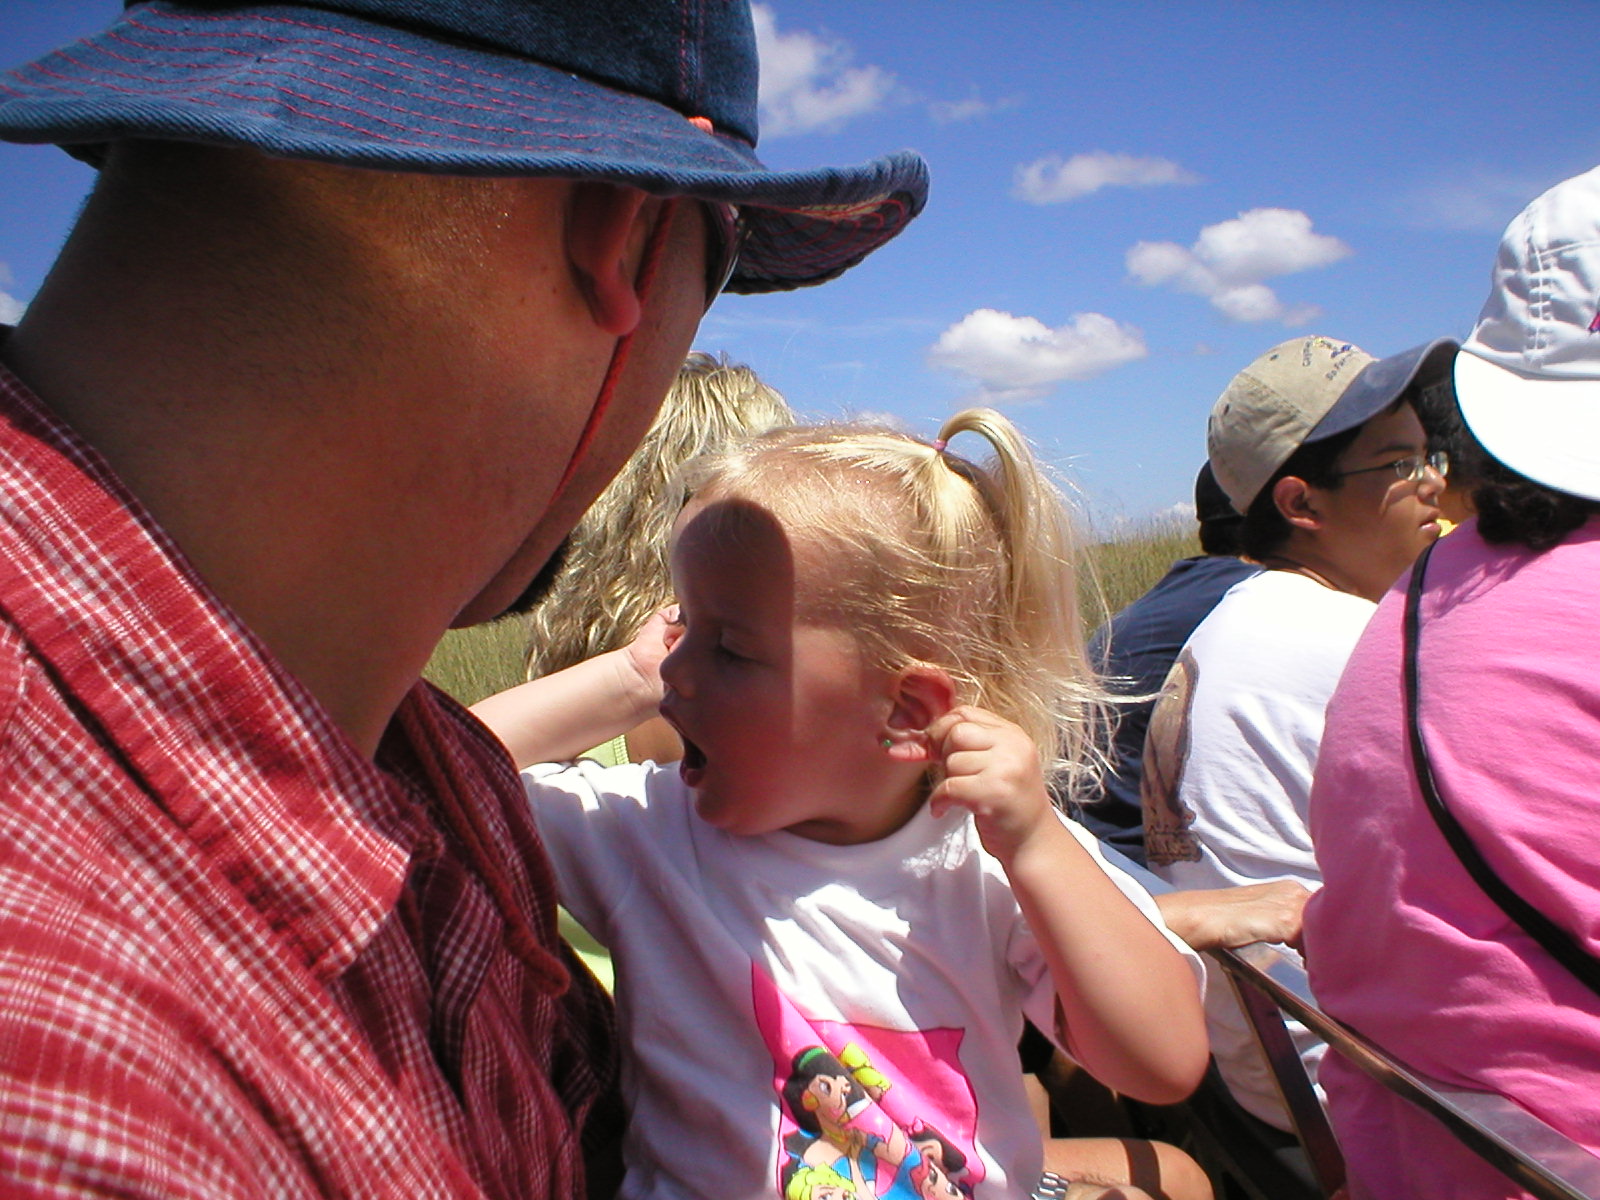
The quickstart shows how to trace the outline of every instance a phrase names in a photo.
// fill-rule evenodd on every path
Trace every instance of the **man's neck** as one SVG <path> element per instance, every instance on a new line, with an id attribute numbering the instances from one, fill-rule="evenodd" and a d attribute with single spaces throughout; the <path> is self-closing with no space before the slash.
<path id="1" fill-rule="evenodd" d="M 397 425 L 415 398 L 449 393 L 384 322 L 398 320 L 357 287 L 292 269 L 292 247 L 196 225 L 177 231 L 171 221 L 132 219 L 91 201 L 61 258 L 0 354 L 47 406 L 101 453 L 211 588 L 318 699 L 355 745 L 370 755 L 443 630 L 474 589 L 469 555 L 422 503 L 406 504 L 406 490 L 431 469 L 427 453 Z"/>
<path id="2" fill-rule="evenodd" d="M 1384 589 L 1378 589 L 1375 595 L 1370 582 L 1363 579 L 1358 571 L 1348 569 L 1338 556 L 1330 555 L 1314 541 L 1307 539 L 1292 539 L 1276 553 L 1258 560 L 1269 569 L 1300 574 L 1332 590 L 1364 598 L 1375 603 L 1382 598 Z"/>

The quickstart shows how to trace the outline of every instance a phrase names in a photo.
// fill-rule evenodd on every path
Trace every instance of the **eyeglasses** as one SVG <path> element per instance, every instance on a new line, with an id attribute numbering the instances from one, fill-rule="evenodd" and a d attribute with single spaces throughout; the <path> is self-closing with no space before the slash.
<path id="1" fill-rule="evenodd" d="M 737 266 L 747 232 L 747 227 L 740 209 L 735 205 L 714 201 L 702 201 L 700 206 L 706 217 L 708 237 L 707 278 L 707 308 L 725 288 Z"/>
<path id="2" fill-rule="evenodd" d="M 1442 478 L 1448 478 L 1450 460 L 1447 452 L 1440 450 L 1423 455 L 1412 455 L 1379 465 L 1334 473 L 1333 478 L 1342 478 L 1353 475 L 1372 472 L 1391 471 L 1401 481 L 1415 482 L 1423 480 L 1426 471 L 1431 468 Z"/>

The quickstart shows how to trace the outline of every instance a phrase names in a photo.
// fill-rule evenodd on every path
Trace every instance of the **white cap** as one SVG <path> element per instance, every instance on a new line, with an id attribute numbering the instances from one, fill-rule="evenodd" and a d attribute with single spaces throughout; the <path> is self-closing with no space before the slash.
<path id="1" fill-rule="evenodd" d="M 1492 289 L 1473 332 L 1455 360 L 1454 382 L 1461 413 L 1471 432 L 1491 455 L 1518 473 L 1553 489 L 1600 501 L 1600 167 L 1560 183 L 1539 197 L 1511 222 L 1502 239 L 1492 277 Z"/>

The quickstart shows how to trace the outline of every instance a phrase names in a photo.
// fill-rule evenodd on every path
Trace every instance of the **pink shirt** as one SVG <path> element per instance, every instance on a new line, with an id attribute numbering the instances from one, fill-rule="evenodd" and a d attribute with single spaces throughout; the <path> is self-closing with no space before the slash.
<path id="1" fill-rule="evenodd" d="M 375 764 L 356 754 L 319 706 L 220 602 L 101 461 L 0 368 L 0 1177 L 6 1197 L 97 1196 L 266 1200 L 272 1197 L 572 1197 L 584 1193 L 584 1149 L 615 1079 L 609 1007 L 584 985 L 570 987 L 556 942 L 553 881 L 506 754 L 460 707 L 421 684 L 406 699 Z"/>
<path id="2" fill-rule="evenodd" d="M 1406 747 L 1401 685 L 1403 582 L 1384 601 L 1352 657 L 1331 703 L 1312 795 L 1311 831 L 1326 885 L 1306 909 L 1305 946 L 1312 988 L 1324 1008 L 1421 1072 L 1452 1085 L 1505 1094 L 1580 1144 L 1600 1153 L 1600 1001 L 1485 897 L 1446 844 L 1421 799 Z M 1428 567 L 1421 638 L 1421 721 L 1442 796 L 1496 873 L 1526 899 L 1600 955 L 1600 626 L 1596 622 L 1600 569 L 1600 517 L 1546 552 L 1488 546 L 1471 522 L 1439 544 Z M 1332 1117 L 1353 1174 L 1368 1196 L 1482 1199 L 1527 1194 L 1460 1146 L 1433 1121 L 1329 1054 L 1321 1070 Z"/>

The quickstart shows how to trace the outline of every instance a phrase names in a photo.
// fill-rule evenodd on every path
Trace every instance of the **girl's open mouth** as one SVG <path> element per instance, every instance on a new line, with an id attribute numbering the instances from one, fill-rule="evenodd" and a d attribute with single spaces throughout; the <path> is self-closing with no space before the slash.
<path id="1" fill-rule="evenodd" d="M 697 745 L 679 733 L 683 742 L 684 752 L 680 764 L 680 776 L 687 787 L 694 789 L 703 777 L 706 757 Z"/>

